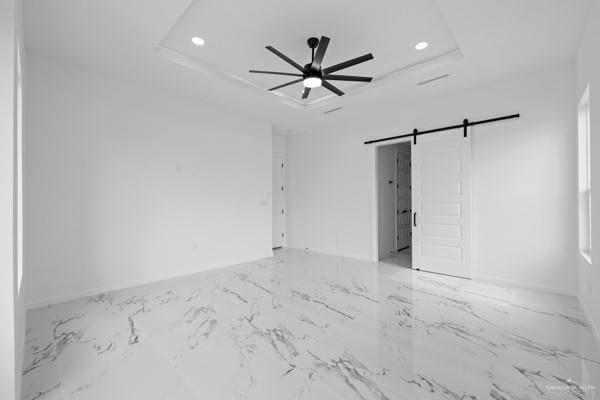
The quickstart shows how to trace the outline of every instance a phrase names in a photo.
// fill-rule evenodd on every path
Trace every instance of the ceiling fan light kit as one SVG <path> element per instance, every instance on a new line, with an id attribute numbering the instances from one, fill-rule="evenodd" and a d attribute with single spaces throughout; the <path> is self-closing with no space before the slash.
<path id="1" fill-rule="evenodd" d="M 369 77 L 344 75 L 333 75 L 332 73 L 374 59 L 373 55 L 370 53 L 334 65 L 326 68 L 322 68 L 322 62 L 330 41 L 329 37 L 323 36 L 319 39 L 313 36 L 306 41 L 312 53 L 311 62 L 303 66 L 288 57 L 272 46 L 266 46 L 266 49 L 285 61 L 296 69 L 299 73 L 253 70 L 248 71 L 252 73 L 290 76 L 297 77 L 296 79 L 274 87 L 268 90 L 271 91 L 302 82 L 304 89 L 302 95 L 302 99 L 307 99 L 312 89 L 322 86 L 339 96 L 344 95 L 344 92 L 329 82 L 330 80 L 337 81 L 364 82 L 371 82 L 373 78 Z"/>
<path id="2" fill-rule="evenodd" d="M 322 80 L 318 77 L 306 77 L 308 78 L 304 78 L 303 83 L 304 87 L 309 88 L 315 88 L 321 86 L 322 82 Z"/>

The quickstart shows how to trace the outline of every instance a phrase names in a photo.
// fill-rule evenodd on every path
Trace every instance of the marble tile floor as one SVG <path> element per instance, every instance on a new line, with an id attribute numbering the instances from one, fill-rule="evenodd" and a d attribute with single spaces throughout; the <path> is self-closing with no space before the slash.
<path id="1" fill-rule="evenodd" d="M 390 255 L 380 260 L 381 262 L 394 264 L 395 265 L 406 268 L 412 268 L 412 252 L 410 247 Z"/>
<path id="2" fill-rule="evenodd" d="M 272 258 L 36 309 L 28 312 L 22 398 L 27 400 L 74 399 L 164 399 L 175 400 L 210 399 L 274 399 L 355 400 L 430 399 L 600 399 L 600 352 L 579 304 L 574 298 L 495 286 L 472 281 L 419 272 L 384 263 L 371 263 L 295 250 L 279 250 Z"/>

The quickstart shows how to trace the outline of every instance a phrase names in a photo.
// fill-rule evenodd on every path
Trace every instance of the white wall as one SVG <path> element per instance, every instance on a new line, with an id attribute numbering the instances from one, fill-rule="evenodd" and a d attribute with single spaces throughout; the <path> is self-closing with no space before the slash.
<path id="1" fill-rule="evenodd" d="M 407 104 L 383 104 L 376 119 L 353 118 L 362 114 L 356 110 L 346 110 L 349 119 L 342 125 L 320 131 L 288 137 L 288 246 L 299 248 L 309 248 L 316 251 L 367 260 L 373 260 L 376 244 L 373 240 L 374 219 L 373 190 L 375 179 L 374 147 L 362 145 L 364 140 L 409 132 L 414 128 L 424 129 L 459 123 L 466 117 L 475 120 L 521 112 L 521 119 L 473 128 L 473 148 L 474 194 L 473 202 L 474 274 L 479 278 L 487 277 L 556 291 L 572 293 L 576 291 L 576 177 L 576 140 L 574 104 L 574 65 L 568 64 L 546 70 L 454 94 Z"/>
<path id="2" fill-rule="evenodd" d="M 272 150 L 274 154 L 280 154 L 285 155 L 286 153 L 286 140 L 287 140 L 285 135 L 275 129 L 273 129 L 272 134 Z"/>
<path id="3" fill-rule="evenodd" d="M 591 132 L 591 184 L 593 188 L 592 193 L 592 266 L 577 252 L 579 264 L 579 297 L 595 327 L 596 337 L 600 341 L 600 229 L 600 178 L 600 99 L 600 59 L 600 1 L 594 1 L 588 16 L 588 20 L 577 58 L 577 88 L 575 101 L 572 107 L 574 110 L 587 85 L 590 84 Z"/>
<path id="4" fill-rule="evenodd" d="M 0 0 L 0 322 L 0 398 L 9 400 L 19 398 L 21 374 L 22 350 L 24 343 L 24 320 L 25 314 L 22 295 L 19 291 L 17 267 L 20 256 L 18 243 L 19 239 L 16 214 L 19 207 L 20 200 L 18 196 L 18 149 L 15 145 L 18 136 L 17 87 L 16 71 L 17 55 L 16 50 L 22 37 L 22 23 L 20 2 L 9 0 Z"/>
<path id="5" fill-rule="evenodd" d="M 25 159 L 25 260 L 28 277 L 28 303 L 37 304 L 181 275 L 271 256 L 271 128 L 269 124 L 242 118 L 166 91 L 137 85 L 102 74 L 28 54 Z"/>

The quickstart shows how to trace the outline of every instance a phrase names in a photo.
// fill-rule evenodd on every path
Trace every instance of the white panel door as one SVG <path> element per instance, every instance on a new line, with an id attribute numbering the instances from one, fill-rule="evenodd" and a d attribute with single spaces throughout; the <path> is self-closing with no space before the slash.
<path id="1" fill-rule="evenodd" d="M 471 248 L 471 140 L 470 135 L 465 138 L 461 130 L 443 132 L 419 136 L 416 145 L 412 144 L 412 164 L 413 248 L 412 252 L 413 268 L 428 271 L 456 276 L 470 278 Z"/>
<path id="2" fill-rule="evenodd" d="M 285 224 L 285 206 L 285 185 L 284 180 L 285 176 L 284 171 L 285 165 L 284 158 L 279 155 L 273 155 L 272 164 L 272 247 L 276 248 L 284 246 Z"/>

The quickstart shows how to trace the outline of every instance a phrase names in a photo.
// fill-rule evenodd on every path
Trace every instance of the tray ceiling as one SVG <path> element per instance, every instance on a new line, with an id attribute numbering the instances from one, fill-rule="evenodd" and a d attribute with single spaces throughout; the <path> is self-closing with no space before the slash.
<path id="1" fill-rule="evenodd" d="M 227 0 L 197 0 L 192 2 L 158 45 L 158 51 L 173 61 L 211 73 L 215 76 L 275 96 L 288 105 L 311 108 L 328 104 L 338 97 L 322 87 L 313 90 L 307 100 L 301 100 L 302 82 L 269 93 L 267 89 L 295 79 L 291 77 L 250 74 L 249 69 L 297 72 L 289 65 L 264 48 L 270 44 L 302 65 L 310 62 L 311 53 L 305 41 L 311 36 L 327 36 L 332 39 L 322 65 L 329 66 L 368 53 L 374 53 L 374 60 L 343 70 L 342 74 L 370 76 L 374 77 L 374 83 L 334 82 L 348 97 L 393 80 L 399 74 L 413 68 L 426 68 L 428 63 L 437 63 L 441 60 L 460 55 L 460 49 L 434 0 L 402 0 L 390 2 L 351 2 L 338 0 L 323 2 L 312 1 L 262 0 L 259 8 L 256 2 L 243 2 Z M 416 51 L 414 45 L 421 41 L 432 43 L 426 50 Z M 203 46 L 195 46 L 190 39 L 196 36 L 202 37 L 207 43 Z"/>

